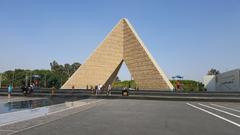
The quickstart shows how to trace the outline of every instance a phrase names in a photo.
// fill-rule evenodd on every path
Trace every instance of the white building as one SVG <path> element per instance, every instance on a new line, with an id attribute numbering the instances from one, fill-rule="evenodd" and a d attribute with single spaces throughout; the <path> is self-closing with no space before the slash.
<path id="1" fill-rule="evenodd" d="M 223 91 L 240 92 L 240 69 L 237 69 L 229 71 L 219 74 L 220 75 L 210 75 L 204 76 L 203 81 L 204 84 L 207 91 Z"/>

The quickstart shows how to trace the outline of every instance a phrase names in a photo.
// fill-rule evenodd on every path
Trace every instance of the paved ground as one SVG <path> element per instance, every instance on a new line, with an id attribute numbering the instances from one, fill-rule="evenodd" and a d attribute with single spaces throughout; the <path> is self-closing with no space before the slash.
<path id="1" fill-rule="evenodd" d="M 77 135 L 81 134 L 86 135 L 121 135 L 125 134 L 134 135 L 151 135 L 155 134 L 157 135 L 161 134 L 166 135 L 212 135 L 216 134 L 221 135 L 237 135 L 240 131 L 240 103 L 227 103 L 191 102 L 163 101 L 141 100 L 133 100 L 120 99 L 116 100 L 105 100 L 93 107 L 88 108 L 68 116 L 31 128 L 24 129 L 20 132 L 15 133 L 19 135 L 40 135 L 38 134 L 51 135 L 68 134 Z"/>

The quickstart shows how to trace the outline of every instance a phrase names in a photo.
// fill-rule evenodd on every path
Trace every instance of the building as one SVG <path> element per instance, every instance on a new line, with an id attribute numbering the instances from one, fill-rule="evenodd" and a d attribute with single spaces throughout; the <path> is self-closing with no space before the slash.
<path id="1" fill-rule="evenodd" d="M 228 92 L 226 91 L 233 92 L 240 92 L 240 69 L 236 69 L 234 70 L 229 71 L 216 75 L 210 75 L 204 76 L 203 80 L 205 87 L 207 90 L 208 91 L 219 91 Z"/>
<path id="2" fill-rule="evenodd" d="M 62 87 L 62 89 L 69 89 L 73 88 L 80 89 L 84 89 L 95 86 L 99 84 L 107 86 L 113 82 L 116 77 L 121 66 L 124 61 L 127 66 L 139 89 L 150 90 L 170 90 L 174 89 L 167 77 L 148 51 L 143 42 L 137 34 L 133 27 L 127 19 L 121 19 L 118 23 L 100 44 L 87 60 L 68 80 Z"/>

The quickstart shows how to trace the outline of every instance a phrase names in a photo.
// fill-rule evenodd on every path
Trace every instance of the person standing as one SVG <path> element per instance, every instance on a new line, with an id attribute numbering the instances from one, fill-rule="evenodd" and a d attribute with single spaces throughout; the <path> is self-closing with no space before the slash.
<path id="1" fill-rule="evenodd" d="M 111 91 L 112 87 L 110 83 L 108 86 L 107 93 L 108 96 L 111 96 Z"/>
<path id="2" fill-rule="evenodd" d="M 73 94 L 73 90 L 76 88 L 74 87 L 76 86 L 72 85 L 71 93 Z"/>
<path id="3" fill-rule="evenodd" d="M 97 95 L 98 87 L 98 85 L 95 85 L 94 91 L 95 93 L 95 95 Z"/>
<path id="4" fill-rule="evenodd" d="M 11 98 L 11 94 L 13 90 L 13 88 L 10 84 L 8 87 L 8 98 Z"/>
<path id="5" fill-rule="evenodd" d="M 100 84 L 98 85 L 97 94 L 100 94 L 102 85 Z"/>
<path id="6" fill-rule="evenodd" d="M 176 91 L 179 91 L 181 86 L 180 81 L 178 79 L 176 82 Z"/>
<path id="7" fill-rule="evenodd" d="M 51 96 L 53 96 L 55 92 L 56 88 L 53 86 L 51 89 Z"/>

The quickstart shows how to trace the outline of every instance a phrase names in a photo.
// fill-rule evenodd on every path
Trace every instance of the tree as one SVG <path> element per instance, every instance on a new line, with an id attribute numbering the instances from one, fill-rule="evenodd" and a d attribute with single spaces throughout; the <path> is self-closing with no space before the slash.
<path id="1" fill-rule="evenodd" d="M 51 71 L 53 71 L 57 70 L 58 66 L 59 66 L 57 62 L 54 60 L 54 61 L 50 63 Z"/>
<path id="2" fill-rule="evenodd" d="M 47 80 L 47 84 L 48 88 L 55 87 L 56 88 L 60 88 L 61 86 L 61 78 L 59 74 L 53 72 L 51 73 L 50 74 Z"/>
<path id="3" fill-rule="evenodd" d="M 51 71 L 56 72 L 63 72 L 64 70 L 64 66 L 63 65 L 59 65 L 54 59 L 54 61 L 50 63 L 51 69 Z"/>
<path id="4" fill-rule="evenodd" d="M 70 73 L 71 73 L 71 76 L 81 65 L 81 64 L 77 62 L 76 62 L 72 64 L 71 67 L 72 69 Z"/>
<path id="5" fill-rule="evenodd" d="M 213 68 L 209 70 L 207 74 L 208 75 L 217 75 L 221 73 L 217 70 Z"/>
<path id="6" fill-rule="evenodd" d="M 69 78 L 71 76 L 72 66 L 70 64 L 66 63 L 65 65 L 64 63 L 64 68 L 65 72 Z"/>
<path id="7" fill-rule="evenodd" d="M 54 61 L 50 63 L 51 69 L 51 71 L 60 73 L 64 73 L 63 72 L 68 75 L 69 78 L 81 65 L 80 63 L 76 62 L 71 65 L 67 63 L 63 65 L 58 64 L 55 60 Z"/>
<path id="8" fill-rule="evenodd" d="M 7 87 L 8 85 L 12 83 L 13 73 L 13 71 L 11 70 L 7 70 L 9 71 L 5 71 L 2 75 L 2 85 L 3 87 Z"/>
<path id="9" fill-rule="evenodd" d="M 38 86 L 41 87 L 49 87 L 47 88 L 53 87 L 60 88 L 62 84 L 64 84 L 67 80 L 81 65 L 80 63 L 76 62 L 72 64 L 69 64 L 67 63 L 63 65 L 58 64 L 57 61 L 54 60 L 54 61 L 50 63 L 51 70 L 40 70 L 38 69 L 34 70 L 30 70 L 18 69 L 6 71 L 3 73 L 2 74 L 2 85 L 3 87 L 7 87 L 10 84 L 14 84 L 15 87 L 19 87 L 26 84 L 30 84 L 30 79 L 33 83 L 33 78 L 30 78 L 34 75 L 37 76 L 35 75 L 39 76 L 37 79 L 39 83 Z"/>
<path id="10" fill-rule="evenodd" d="M 25 80 L 26 76 L 26 75 L 29 71 L 30 70 L 16 69 L 14 71 L 14 85 L 16 86 L 20 86 L 24 84 L 22 83 L 24 83 L 26 79 Z"/>

